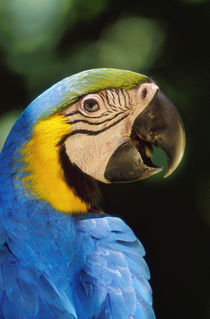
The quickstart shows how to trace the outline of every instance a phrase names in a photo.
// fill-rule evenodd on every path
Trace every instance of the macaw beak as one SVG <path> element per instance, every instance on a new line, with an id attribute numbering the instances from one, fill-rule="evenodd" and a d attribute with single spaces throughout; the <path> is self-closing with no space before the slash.
<path id="1" fill-rule="evenodd" d="M 184 154 L 185 142 L 185 132 L 182 120 L 177 110 L 171 102 L 161 91 L 157 90 L 152 100 L 142 112 L 138 115 L 133 124 L 130 140 L 120 145 L 112 155 L 108 162 L 104 176 L 110 182 L 129 182 L 144 179 L 161 171 L 162 169 L 153 164 L 151 159 L 153 147 L 152 146 L 154 145 L 166 153 L 168 163 L 168 167 L 164 177 L 169 176 L 178 166 Z"/>

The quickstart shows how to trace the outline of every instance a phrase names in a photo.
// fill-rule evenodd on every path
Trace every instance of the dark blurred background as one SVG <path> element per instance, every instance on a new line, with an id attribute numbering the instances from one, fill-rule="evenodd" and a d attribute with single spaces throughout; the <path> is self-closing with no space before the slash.
<path id="1" fill-rule="evenodd" d="M 204 0 L 182 0 L 178 1 L 149 0 L 116 0 L 0 0 L 0 79 L 1 83 L 0 126 L 0 148 L 12 124 L 29 102 L 55 82 L 65 77 L 86 69 L 98 67 L 110 67 L 128 69 L 151 76 L 174 103 L 180 112 L 185 123 L 187 140 L 185 156 L 181 164 L 174 174 L 165 180 L 161 174 L 142 182 L 123 185 L 102 185 L 104 196 L 102 206 L 105 210 L 121 217 L 130 225 L 142 242 L 147 252 L 146 258 L 152 274 L 151 282 L 154 294 L 154 306 L 158 319 L 205 319 L 210 318 L 210 266 L 209 257 L 210 197 L 209 140 L 210 136 L 209 127 L 210 116 L 209 93 L 209 63 L 210 3 Z M 155 161 L 165 165 L 166 159 L 158 152 Z"/>

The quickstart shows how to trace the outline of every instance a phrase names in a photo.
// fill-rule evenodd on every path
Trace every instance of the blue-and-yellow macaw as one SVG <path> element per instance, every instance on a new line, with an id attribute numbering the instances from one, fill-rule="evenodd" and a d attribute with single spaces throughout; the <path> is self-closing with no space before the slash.
<path id="1" fill-rule="evenodd" d="M 130 182 L 146 178 L 160 171 L 151 161 L 152 145 L 156 145 L 166 153 L 169 165 L 166 175 L 171 174 L 179 163 L 183 155 L 185 140 L 184 128 L 178 113 L 172 104 L 161 92 L 156 84 L 146 76 L 128 71 L 112 69 L 93 69 L 69 77 L 56 84 L 35 99 L 23 112 L 11 130 L 0 156 L 0 319 L 154 319 L 148 268 L 144 260 L 144 249 L 132 231 L 122 220 L 99 211 L 97 207 L 100 195 L 97 182 Z"/>

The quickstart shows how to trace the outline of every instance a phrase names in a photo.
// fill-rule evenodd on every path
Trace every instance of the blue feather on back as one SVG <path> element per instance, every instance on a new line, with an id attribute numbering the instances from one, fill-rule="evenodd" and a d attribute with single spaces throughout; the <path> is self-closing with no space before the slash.
<path id="1" fill-rule="evenodd" d="M 8 241 L 13 251 L 11 251 L 7 243 L 2 245 L 0 253 L 0 294 L 3 318 L 7 319 L 14 318 L 15 311 L 27 318 L 35 318 L 39 319 L 43 318 L 79 318 L 83 319 L 102 318 L 122 319 L 127 318 L 151 319 L 155 318 L 152 308 L 151 291 L 148 281 L 149 277 L 148 268 L 143 258 L 144 254 L 144 249 L 132 231 L 121 219 L 104 215 L 90 215 L 90 217 L 75 217 L 60 215 L 57 224 L 53 224 L 52 230 L 48 235 L 44 234 L 46 256 L 43 256 L 43 249 L 40 245 L 41 241 L 37 240 L 37 233 L 32 231 L 22 238 L 20 228 L 14 239 L 13 233 Z M 47 222 L 46 215 L 39 227 L 45 231 L 45 227 L 49 220 L 56 219 L 57 213 L 51 212 Z M 65 235 L 67 230 L 71 230 L 69 237 Z M 37 229 L 37 222 L 31 228 Z M 33 248 L 28 244 L 33 242 Z M 19 225 L 16 224 L 16 231 Z"/>

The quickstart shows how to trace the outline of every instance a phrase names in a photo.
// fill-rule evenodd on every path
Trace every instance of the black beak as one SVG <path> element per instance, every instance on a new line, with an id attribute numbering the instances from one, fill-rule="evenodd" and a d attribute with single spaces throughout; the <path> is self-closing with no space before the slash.
<path id="1" fill-rule="evenodd" d="M 166 153 L 168 161 L 168 168 L 164 177 L 169 176 L 178 166 L 184 154 L 185 142 L 185 134 L 183 122 L 179 114 L 169 99 L 161 92 L 158 89 L 153 98 L 146 108 L 141 112 L 135 120 L 132 129 L 131 140 L 121 145 L 112 155 L 107 165 L 105 173 L 105 178 L 112 182 L 129 182 L 146 178 L 161 171 L 161 169 L 153 164 L 151 160 L 152 152 L 152 145 L 156 146 Z"/>

